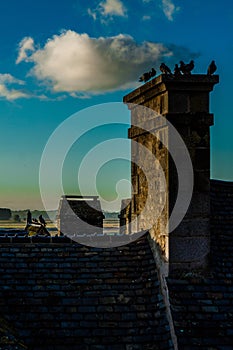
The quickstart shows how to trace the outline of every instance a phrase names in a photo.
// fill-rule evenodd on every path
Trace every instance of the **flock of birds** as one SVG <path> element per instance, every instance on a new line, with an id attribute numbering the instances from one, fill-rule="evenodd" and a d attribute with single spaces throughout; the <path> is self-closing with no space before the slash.
<path id="1" fill-rule="evenodd" d="M 184 75 L 191 75 L 191 73 L 194 68 L 194 62 L 192 59 L 190 62 L 186 64 L 182 61 L 180 61 L 180 65 L 176 64 L 175 65 L 173 74 L 171 70 L 165 63 L 161 63 L 160 67 L 159 67 L 162 74 L 171 75 L 175 76 L 176 77 Z M 156 71 L 153 67 L 150 71 L 145 73 L 139 78 L 139 82 L 146 82 L 148 81 L 156 75 Z M 207 75 L 213 75 L 217 69 L 214 59 L 210 64 L 207 70 Z"/>

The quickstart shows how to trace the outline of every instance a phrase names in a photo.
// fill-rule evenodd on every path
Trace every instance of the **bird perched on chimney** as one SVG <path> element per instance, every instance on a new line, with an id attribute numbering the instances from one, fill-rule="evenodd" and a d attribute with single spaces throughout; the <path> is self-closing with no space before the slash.
<path id="1" fill-rule="evenodd" d="M 214 60 L 213 59 L 209 66 L 207 71 L 207 75 L 213 75 L 217 69 L 217 67 Z"/>
<path id="2" fill-rule="evenodd" d="M 156 72 L 154 68 L 152 68 L 150 72 L 147 72 L 142 75 L 139 79 L 139 82 L 146 82 L 156 75 Z"/>
<path id="3" fill-rule="evenodd" d="M 179 66 L 178 68 L 178 64 L 175 64 L 174 71 L 174 76 L 181 76 L 181 72 Z"/>
<path id="4" fill-rule="evenodd" d="M 179 66 L 180 73 L 181 71 L 184 75 L 185 73 L 185 63 L 182 61 L 180 61 L 180 68 Z"/>
<path id="5" fill-rule="evenodd" d="M 156 71 L 153 67 L 150 72 L 149 71 L 150 75 L 151 78 L 155 76 L 156 75 Z"/>
<path id="6" fill-rule="evenodd" d="M 149 72 L 145 72 L 141 77 L 140 75 L 139 82 L 146 82 L 150 79 L 150 75 Z"/>
<path id="7" fill-rule="evenodd" d="M 182 61 L 180 61 L 180 66 L 179 68 L 181 72 L 185 75 L 191 75 L 191 72 L 194 68 L 194 61 L 192 60 L 191 59 L 190 63 L 186 64 Z"/>
<path id="8" fill-rule="evenodd" d="M 170 69 L 165 63 L 161 63 L 160 67 L 160 71 L 164 74 L 172 74 Z"/>

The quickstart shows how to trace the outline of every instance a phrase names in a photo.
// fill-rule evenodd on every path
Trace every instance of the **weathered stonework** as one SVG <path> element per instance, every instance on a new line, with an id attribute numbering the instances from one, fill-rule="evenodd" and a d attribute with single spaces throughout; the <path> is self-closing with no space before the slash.
<path id="1" fill-rule="evenodd" d="M 219 76 L 195 75 L 175 77 L 168 75 L 160 75 L 124 97 L 124 101 L 131 111 L 131 127 L 129 131 L 129 138 L 133 140 L 132 147 L 132 183 L 134 190 L 132 197 L 130 214 L 131 220 L 138 217 L 131 226 L 131 232 L 148 228 L 148 223 L 153 222 L 162 202 L 166 201 L 161 214 L 156 222 L 150 230 L 151 237 L 162 263 L 169 263 L 169 270 L 197 268 L 206 266 L 209 252 L 209 220 L 210 216 L 209 193 L 210 165 L 210 136 L 209 129 L 213 122 L 213 115 L 209 113 L 209 94 L 213 87 L 219 80 Z M 169 233 L 168 221 L 177 198 L 178 184 L 176 168 L 168 151 L 171 147 L 182 158 L 182 149 L 173 147 L 169 127 L 166 121 L 170 122 L 176 129 L 184 141 L 189 152 L 193 167 L 194 175 L 194 189 L 190 206 L 182 222 L 173 232 Z M 144 146 L 155 156 L 162 168 L 164 177 L 166 181 L 166 188 L 161 190 L 161 177 L 156 167 L 154 178 L 154 188 L 148 189 L 148 184 L 141 168 L 135 164 L 140 156 L 140 149 L 139 144 Z M 153 196 L 155 192 L 157 196 L 151 203 L 150 209 L 141 216 L 142 211 L 148 196 Z M 153 112 L 146 111 L 142 108 L 137 108 L 138 105 L 150 108 Z M 160 120 L 156 117 L 154 112 L 165 117 Z M 156 186 L 160 188 L 159 195 L 156 191 Z M 148 159 L 142 160 L 148 164 Z"/>

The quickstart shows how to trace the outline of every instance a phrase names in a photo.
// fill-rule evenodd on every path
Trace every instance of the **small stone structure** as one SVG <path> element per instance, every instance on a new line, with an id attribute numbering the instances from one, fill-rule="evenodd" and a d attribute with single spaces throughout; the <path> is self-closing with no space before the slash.
<path id="1" fill-rule="evenodd" d="M 158 203 L 164 200 L 165 204 L 159 218 L 150 230 L 152 241 L 152 248 L 155 252 L 156 258 L 161 257 L 161 268 L 167 268 L 168 262 L 170 272 L 179 269 L 186 269 L 202 267 L 206 266 L 208 260 L 210 235 L 209 222 L 210 215 L 209 192 L 210 166 L 210 134 L 209 129 L 213 122 L 213 115 L 209 113 L 209 94 L 215 84 L 219 82 L 219 77 L 195 74 L 176 77 L 169 75 L 161 75 L 138 88 L 124 97 L 124 101 L 131 111 L 131 127 L 129 131 L 129 138 L 133 141 L 132 148 L 132 163 L 131 174 L 134 191 L 131 202 L 121 214 L 122 223 L 137 218 L 129 229 L 133 232 L 145 229 L 153 221 L 158 209 Z M 172 146 L 171 133 L 166 121 L 170 122 L 176 129 L 185 143 L 190 155 L 194 172 L 194 187 L 192 199 L 189 209 L 181 223 L 173 232 L 169 233 L 168 221 L 176 201 L 178 186 L 178 180 L 175 165 L 168 151 Z M 141 168 L 135 164 L 134 160 L 141 157 L 139 145 L 145 146 L 155 157 L 162 168 L 166 182 L 166 186 L 152 201 L 151 208 L 141 215 L 143 209 L 148 196 L 153 196 L 153 191 L 149 190 L 147 180 Z M 154 113 L 145 113 L 144 109 L 136 108 L 140 105 L 146 107 L 165 117 L 158 121 Z M 160 178 L 154 173 L 155 188 L 160 186 Z M 182 157 L 182 149 L 174 149 L 176 153 Z M 143 162 L 150 162 L 146 157 Z"/>
<path id="2" fill-rule="evenodd" d="M 64 195 L 60 201 L 58 212 L 58 217 L 57 222 L 60 233 L 70 235 L 89 234 L 97 232 L 99 233 L 103 233 L 103 221 L 104 215 L 102 212 L 100 203 L 97 196 L 90 196 Z"/>

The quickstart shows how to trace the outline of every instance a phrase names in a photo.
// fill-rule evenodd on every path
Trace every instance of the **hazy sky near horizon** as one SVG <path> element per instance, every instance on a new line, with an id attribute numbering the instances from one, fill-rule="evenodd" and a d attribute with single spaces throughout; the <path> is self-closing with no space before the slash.
<path id="1" fill-rule="evenodd" d="M 91 1 L 77 0 L 55 1 L 41 0 L 37 2 L 26 0 L 9 0 L 0 2 L 0 107 L 1 129 L 0 145 L 1 163 L 0 190 L 0 207 L 9 207 L 13 209 L 42 208 L 39 187 L 40 161 L 46 144 L 56 128 L 72 115 L 87 108 L 106 103 L 122 102 L 123 96 L 140 85 L 138 78 L 143 72 L 155 67 L 158 73 L 160 63 L 164 62 L 172 68 L 181 59 L 187 62 L 191 59 L 195 60 L 194 73 L 206 73 L 207 68 L 212 59 L 216 60 L 220 82 L 211 94 L 211 111 L 215 116 L 215 123 L 211 131 L 211 176 L 218 179 L 233 180 L 233 106 L 232 102 L 233 62 L 233 0 L 197 0 L 193 1 L 173 0 L 105 0 Z M 98 144 L 114 138 L 127 138 L 127 127 L 125 123 L 129 122 L 129 113 L 125 111 L 124 123 L 120 124 L 117 120 L 118 107 L 114 118 L 109 120 L 109 124 L 83 134 L 82 138 L 72 145 L 64 163 L 64 190 L 74 194 L 78 191 L 77 174 L 79 165 L 84 156 Z M 129 161 L 117 159 L 104 165 L 98 173 L 98 188 L 106 200 L 113 199 L 116 194 L 115 186 L 122 178 L 129 179 Z M 129 187 L 123 181 L 122 195 L 129 195 Z M 93 110 L 86 118 L 98 119 L 98 115 Z M 80 119 L 80 130 L 83 130 L 84 120 Z M 89 173 L 86 177 L 86 189 L 89 184 Z M 59 146 L 53 153 L 59 155 Z M 57 174 L 51 174 L 50 183 Z M 125 158 L 129 153 L 129 149 L 125 149 Z M 63 134 L 64 140 L 69 136 Z"/>

